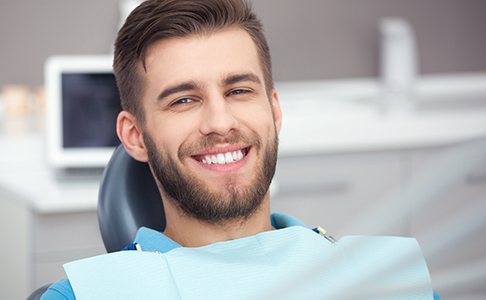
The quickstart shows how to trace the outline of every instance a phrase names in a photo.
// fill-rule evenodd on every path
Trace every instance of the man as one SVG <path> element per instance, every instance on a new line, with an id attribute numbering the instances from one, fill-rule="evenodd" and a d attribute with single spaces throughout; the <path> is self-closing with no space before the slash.
<path id="1" fill-rule="evenodd" d="M 114 69 L 124 109 L 118 116 L 117 133 L 127 152 L 138 161 L 147 162 L 155 178 L 162 197 L 167 224 L 164 234 L 145 228 L 140 229 L 135 242 L 138 248 L 170 254 L 179 251 L 190 251 L 184 257 L 184 262 L 190 262 L 196 271 L 199 261 L 192 258 L 202 254 L 197 250 L 224 246 L 210 266 L 223 271 L 215 275 L 212 284 L 204 284 L 204 290 L 196 291 L 214 297 L 210 290 L 232 272 L 225 273 L 227 254 L 225 246 L 234 249 L 236 242 L 239 251 L 230 253 L 238 262 L 252 259 L 243 254 L 247 249 L 239 242 L 256 240 L 272 249 L 273 232 L 284 232 L 276 229 L 303 224 L 287 215 L 270 214 L 269 186 L 275 171 L 277 158 L 278 138 L 282 117 L 277 94 L 273 84 L 269 49 L 259 22 L 246 2 L 238 0 L 148 0 L 133 11 L 120 31 L 115 46 Z M 242 275 L 223 286 L 230 290 L 234 281 L 251 282 L 248 290 L 239 289 L 235 294 L 262 297 L 273 283 L 258 288 L 258 272 L 244 264 L 229 268 L 237 273 L 249 270 L 249 279 Z M 51 286 L 41 299 L 73 299 L 91 287 L 77 289 L 72 276 Z M 199 276 L 188 284 L 178 284 L 173 295 L 187 295 L 189 289 L 203 279 Z M 321 243 L 325 239 L 309 230 L 309 237 Z M 172 260 L 170 273 L 172 277 L 177 271 L 177 263 Z M 160 285 L 166 290 L 172 289 L 169 279 Z M 315 289 L 307 288 L 304 294 L 295 289 L 298 297 Z M 280 272 L 279 262 L 270 267 Z M 97 281 L 96 288 L 109 284 Z M 126 275 L 114 274 L 112 280 Z M 119 283 L 115 290 L 124 289 Z M 143 285 L 147 278 L 138 284 Z"/>

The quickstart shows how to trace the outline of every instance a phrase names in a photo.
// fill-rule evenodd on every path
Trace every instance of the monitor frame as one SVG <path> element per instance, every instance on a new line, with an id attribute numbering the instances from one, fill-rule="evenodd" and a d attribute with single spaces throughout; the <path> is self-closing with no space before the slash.
<path id="1" fill-rule="evenodd" d="M 63 146 L 62 85 L 62 75 L 69 73 L 86 73 L 90 74 L 97 73 L 113 73 L 112 65 L 113 59 L 113 55 L 66 55 L 62 56 L 52 56 L 47 59 L 45 66 L 46 112 L 46 126 L 47 158 L 49 165 L 55 168 L 102 168 L 107 164 L 115 148 L 116 147 L 87 147 L 65 148 Z"/>

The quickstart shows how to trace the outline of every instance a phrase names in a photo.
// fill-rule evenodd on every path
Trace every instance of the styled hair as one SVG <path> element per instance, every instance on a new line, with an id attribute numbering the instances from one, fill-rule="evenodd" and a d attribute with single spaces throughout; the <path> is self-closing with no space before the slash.
<path id="1" fill-rule="evenodd" d="M 116 40 L 113 67 L 121 99 L 122 108 L 132 113 L 142 121 L 144 120 L 143 109 L 139 103 L 143 90 L 143 79 L 140 72 L 145 69 L 145 56 L 148 48 L 156 42 L 165 39 L 195 35 L 203 35 L 208 34 L 231 27 L 238 27 L 244 30 L 249 34 L 256 46 L 264 77 L 267 94 L 270 95 L 273 85 L 270 54 L 268 45 L 264 35 L 261 22 L 252 11 L 250 4 L 245 0 L 147 0 L 133 10 L 120 30 Z"/>

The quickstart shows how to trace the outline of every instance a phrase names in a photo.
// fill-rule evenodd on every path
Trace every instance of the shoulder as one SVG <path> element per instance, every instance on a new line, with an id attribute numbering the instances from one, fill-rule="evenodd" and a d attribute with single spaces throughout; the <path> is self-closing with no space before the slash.
<path id="1" fill-rule="evenodd" d="M 68 279 L 63 279 L 51 285 L 42 296 L 40 300 L 75 300 L 74 292 Z"/>

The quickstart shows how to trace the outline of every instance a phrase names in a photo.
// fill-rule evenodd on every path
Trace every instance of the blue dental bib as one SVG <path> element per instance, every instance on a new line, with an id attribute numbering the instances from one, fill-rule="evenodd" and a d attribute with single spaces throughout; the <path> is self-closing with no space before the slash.
<path id="1" fill-rule="evenodd" d="M 298 226 L 287 228 L 265 232 L 252 236 L 194 248 L 178 247 L 166 253 L 143 251 L 123 251 L 75 261 L 64 265 L 77 300 L 95 299 L 297 299 L 385 299 L 389 300 L 420 299 L 433 299 L 429 273 L 416 239 L 399 237 L 347 236 L 334 243 L 308 229 Z"/>

